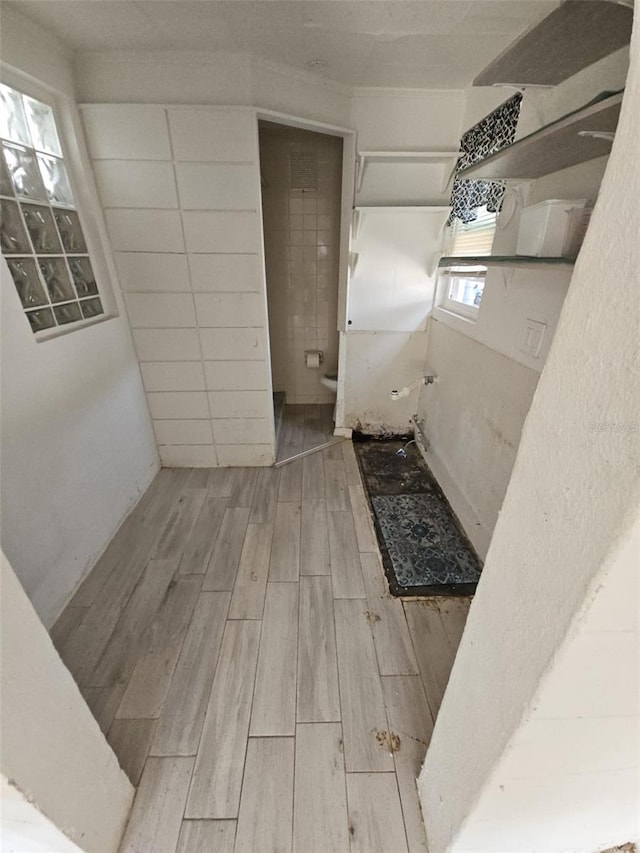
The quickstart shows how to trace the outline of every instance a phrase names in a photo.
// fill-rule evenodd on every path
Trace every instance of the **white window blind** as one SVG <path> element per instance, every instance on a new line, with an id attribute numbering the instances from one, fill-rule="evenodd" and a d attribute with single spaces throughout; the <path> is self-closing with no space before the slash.
<path id="1" fill-rule="evenodd" d="M 487 211 L 486 207 L 478 208 L 478 216 L 474 221 L 464 224 L 459 219 L 455 219 L 452 229 L 450 248 L 448 254 L 454 257 L 469 256 L 485 256 L 491 253 L 496 227 L 497 213 Z"/>

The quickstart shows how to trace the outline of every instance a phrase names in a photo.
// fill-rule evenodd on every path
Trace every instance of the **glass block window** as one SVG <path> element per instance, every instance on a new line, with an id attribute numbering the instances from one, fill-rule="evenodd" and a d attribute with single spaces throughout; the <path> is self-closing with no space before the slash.
<path id="1" fill-rule="evenodd" d="M 1 139 L 0 186 L 0 243 L 27 319 L 34 333 L 79 323 L 105 314 L 68 177 L 53 111 L 50 106 L 0 83 L 0 135 Z"/>

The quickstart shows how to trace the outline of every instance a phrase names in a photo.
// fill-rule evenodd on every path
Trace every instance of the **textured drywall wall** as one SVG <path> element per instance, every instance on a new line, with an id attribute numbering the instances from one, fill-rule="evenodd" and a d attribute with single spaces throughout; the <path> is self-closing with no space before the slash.
<path id="1" fill-rule="evenodd" d="M 76 853 L 82 853 L 81 848 L 68 839 L 53 823 L 28 800 L 22 792 L 7 780 L 5 776 L 0 774 L 0 805 L 2 812 L 2 821 L 0 825 L 0 848 L 7 853 Z"/>
<path id="2" fill-rule="evenodd" d="M 341 125 L 348 124 L 350 105 L 349 91 L 341 85 L 270 62 L 239 53 L 215 53 L 199 51 L 105 51 L 78 54 L 73 65 L 79 103 L 123 103 L 229 105 L 250 105 Z"/>
<path id="3" fill-rule="evenodd" d="M 426 457 L 479 554 L 484 558 L 503 501 L 515 459 L 522 429 L 538 380 L 536 372 L 457 331 L 434 318 L 431 323 L 427 358 L 428 370 L 438 376 L 438 383 L 422 388 L 417 417 L 427 444 Z M 449 479 L 457 486 L 458 493 L 449 486 Z"/>
<path id="4" fill-rule="evenodd" d="M 407 333 L 397 332 L 352 332 L 344 336 L 346 352 L 345 389 L 345 426 L 369 434 L 406 434 L 411 432 L 411 420 L 416 410 L 418 394 L 417 387 L 406 397 L 395 400 L 390 399 L 390 392 L 408 385 L 423 375 L 426 346 L 426 332 Z"/>
<path id="5" fill-rule="evenodd" d="M 2 715 L 0 725 L 1 741 L 0 772 L 15 788 L 67 837 L 87 853 L 116 853 L 133 798 L 134 791 L 81 695 L 71 675 L 62 662 L 3 552 L 0 557 L 2 594 L 0 607 Z"/>
<path id="6" fill-rule="evenodd" d="M 3 546 L 43 622 L 49 627 L 155 474 L 159 463 L 130 332 L 110 275 L 109 253 L 91 174 L 81 140 L 73 134 L 77 122 L 69 61 L 60 45 L 34 25 L 3 9 L 2 58 L 19 81 L 21 72 L 53 90 L 68 150 L 73 152 L 72 175 L 76 178 L 74 190 L 80 199 L 95 270 L 104 289 L 104 299 L 114 316 L 107 321 L 36 344 L 5 262 L 0 260 L 2 287 L 1 337 L 2 533 Z"/>
<path id="7" fill-rule="evenodd" d="M 589 853 L 628 839 L 620 836 L 638 815 L 625 807 L 624 822 L 612 805 L 615 799 L 627 805 L 628 774 L 605 775 L 620 729 L 598 731 L 594 772 L 583 776 L 577 797 L 575 783 L 583 748 L 559 775 L 553 771 L 553 739 L 541 737 L 538 748 L 520 756 L 517 773 L 531 782 L 508 796 L 496 793 L 483 809 L 500 764 L 515 741 L 528 738 L 538 700 L 551 708 L 561 705 L 566 684 L 582 684 L 584 692 L 578 695 L 595 718 L 598 710 L 586 691 L 587 682 L 606 683 L 613 655 L 589 653 L 590 635 L 599 633 L 583 620 L 608 589 L 605 579 L 619 562 L 623 572 L 630 558 L 637 573 L 637 553 L 631 542 L 633 519 L 640 513 L 640 466 L 637 338 L 640 321 L 637 294 L 640 173 L 637 157 L 640 116 L 635 106 L 640 95 L 640 46 L 636 12 L 631 65 L 618 131 L 592 223 L 574 273 L 555 338 L 525 425 L 516 462 L 419 783 L 431 853 L 502 850 Z M 637 641 L 619 659 L 618 683 L 637 679 Z M 544 767 L 544 784 L 533 785 L 534 765 Z M 611 787 L 602 805 L 593 806 L 605 782 Z M 637 593 L 621 585 L 613 601 Z M 570 709 L 569 720 L 581 716 L 579 701 Z M 539 847 L 540 827 L 546 828 L 544 847 Z M 591 827 L 590 840 L 584 839 L 583 825 Z M 484 836 L 479 832 L 493 821 L 492 831 Z"/>
<path id="8" fill-rule="evenodd" d="M 591 588 L 585 606 L 537 692 L 528 717 L 509 744 L 456 843 L 455 850 L 486 849 L 496 853 L 517 853 L 534 850 L 595 852 L 627 841 L 640 839 L 640 700 L 638 685 L 640 666 L 639 603 L 640 517 Z M 520 841 L 514 842 L 515 830 L 509 830 L 510 821 L 519 821 Z M 536 818 L 544 810 L 544 821 Z"/>

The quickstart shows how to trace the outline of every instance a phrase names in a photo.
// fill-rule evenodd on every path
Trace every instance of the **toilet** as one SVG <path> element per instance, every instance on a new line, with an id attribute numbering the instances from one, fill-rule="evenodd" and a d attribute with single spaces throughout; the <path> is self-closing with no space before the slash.
<path id="1" fill-rule="evenodd" d="M 338 382 L 337 371 L 333 372 L 329 372 L 323 375 L 320 379 L 321 384 L 325 387 L 329 389 L 334 393 L 337 393 L 337 386 Z"/>

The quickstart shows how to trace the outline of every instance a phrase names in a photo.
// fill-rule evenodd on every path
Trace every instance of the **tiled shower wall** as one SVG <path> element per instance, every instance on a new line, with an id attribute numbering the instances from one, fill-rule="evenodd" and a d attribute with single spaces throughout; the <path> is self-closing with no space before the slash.
<path id="1" fill-rule="evenodd" d="M 337 370 L 338 356 L 337 314 L 342 165 L 342 138 L 335 137 L 260 121 L 259 134 L 269 320 L 274 391 L 285 391 L 287 403 L 329 403 L 336 397 L 320 383 L 321 374 Z M 298 181 L 291 179 L 291 158 L 301 154 L 315 163 L 315 188 L 293 188 Z M 304 350 L 322 350 L 325 360 L 319 369 L 306 368 Z"/>
<path id="2" fill-rule="evenodd" d="M 83 121 L 135 343 L 162 464 L 168 466 L 272 465 L 274 432 L 269 371 L 260 213 L 260 190 L 256 116 L 253 110 L 238 108 L 167 108 L 145 105 L 90 105 L 82 108 Z"/>

